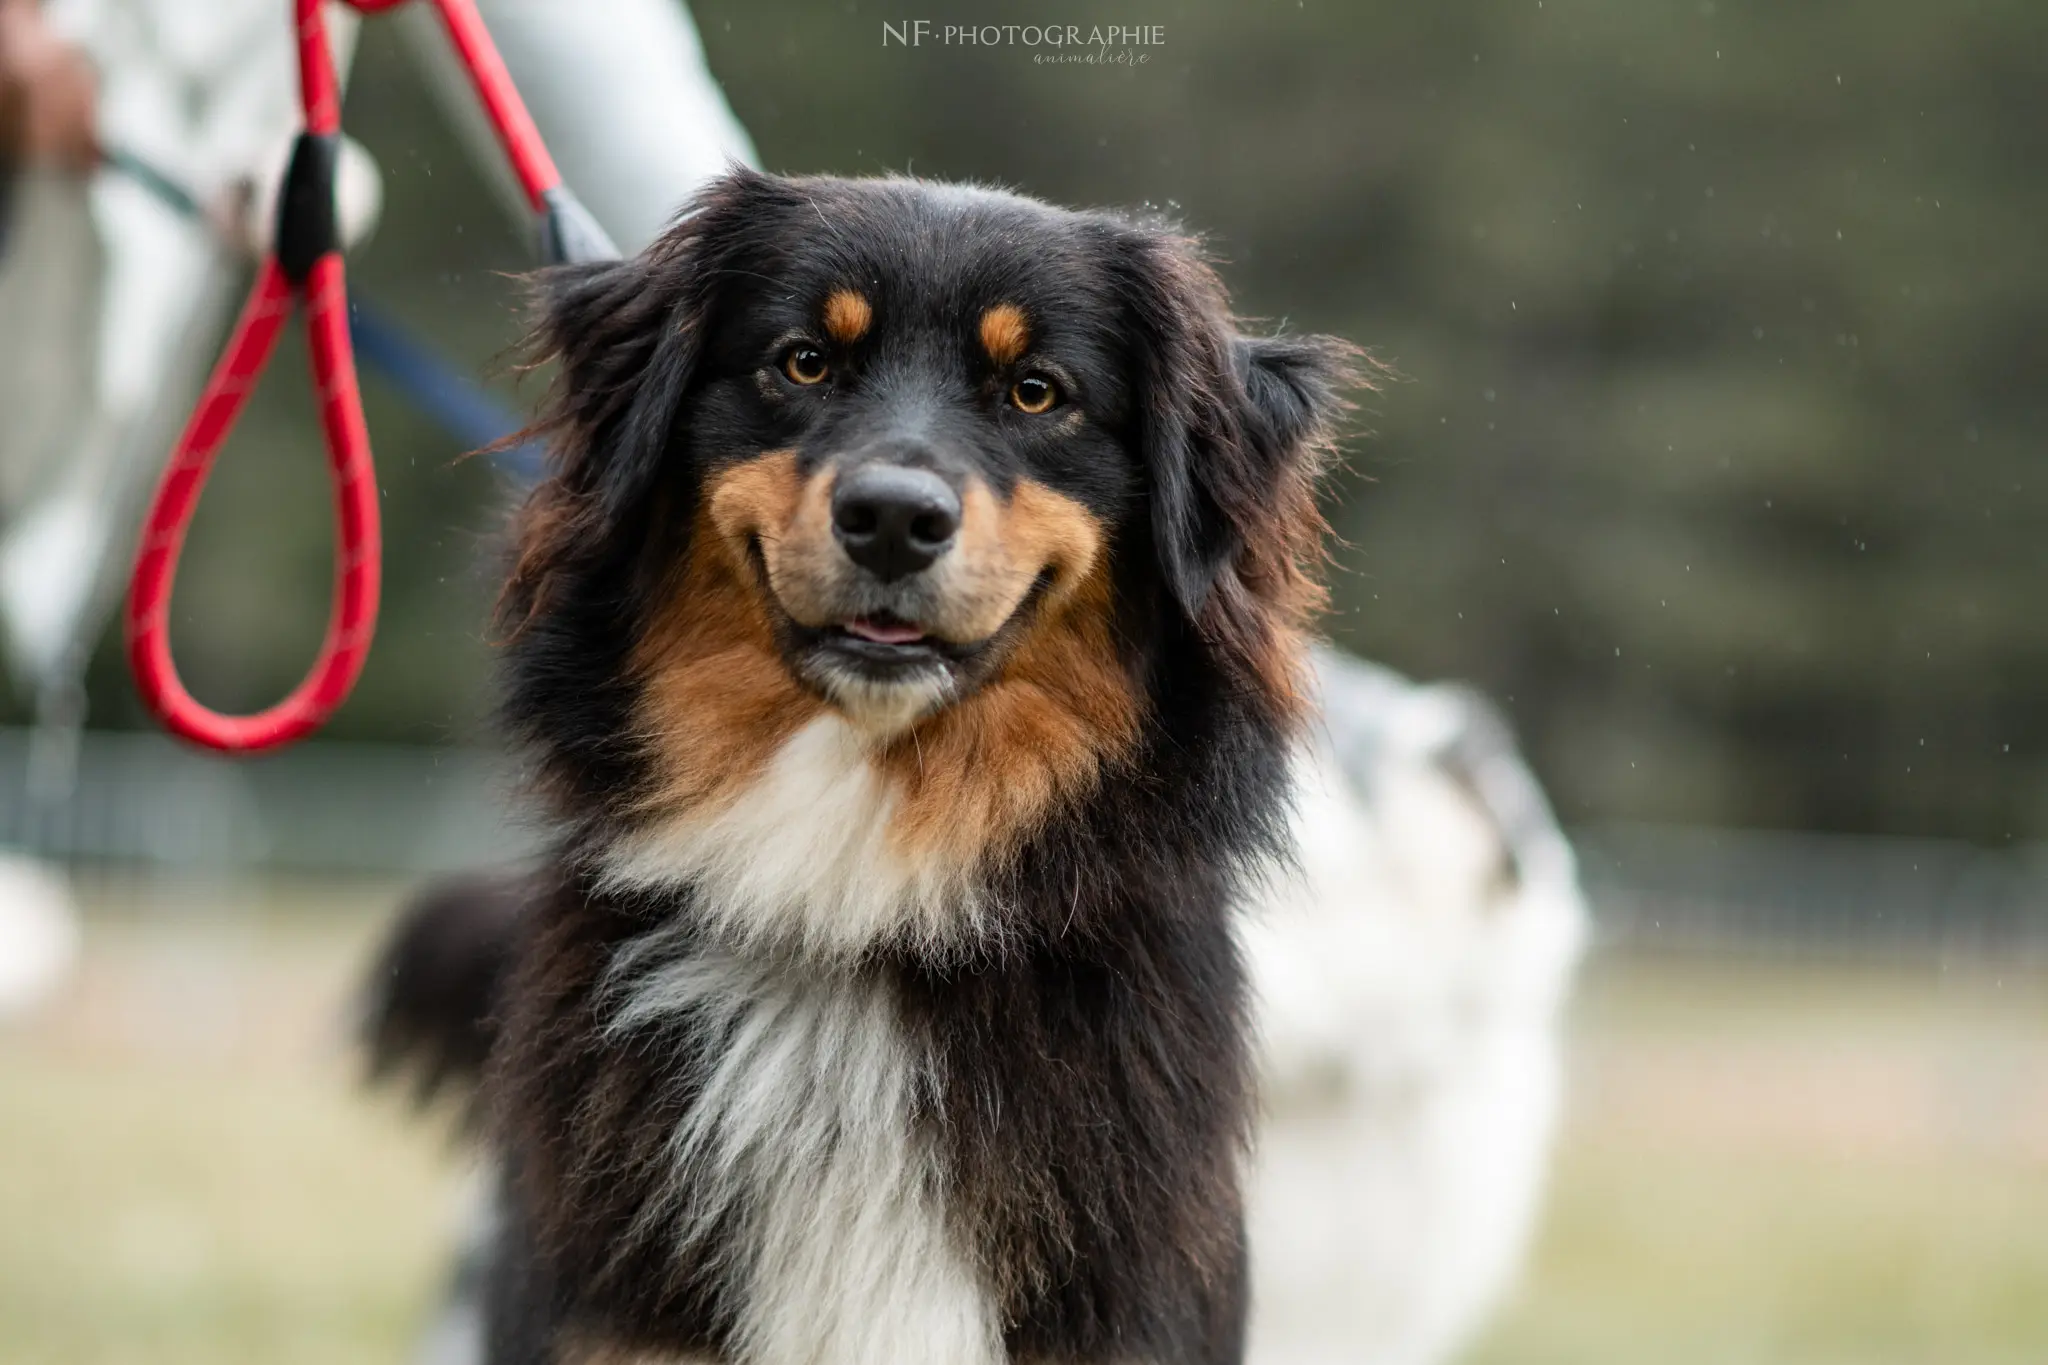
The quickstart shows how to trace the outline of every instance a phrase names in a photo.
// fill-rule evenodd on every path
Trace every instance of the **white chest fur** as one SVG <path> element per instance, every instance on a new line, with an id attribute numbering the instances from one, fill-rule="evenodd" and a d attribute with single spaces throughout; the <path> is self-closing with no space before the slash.
<path id="1" fill-rule="evenodd" d="M 667 946 L 657 934 L 622 960 L 610 1029 L 620 1034 L 655 1028 L 696 1054 L 703 1089 L 669 1141 L 672 1199 L 646 1216 L 673 1222 L 683 1246 L 701 1242 L 724 1219 L 738 1219 L 740 1250 L 727 1269 L 738 1308 L 736 1352 L 749 1365 L 991 1365 L 1004 1357 L 993 1302 L 946 1220 L 937 1156 L 913 1127 L 913 1106 L 932 1075 L 929 1059 L 905 1030 L 887 988 L 849 974 L 813 971 L 728 955 L 662 957 Z"/>
<path id="2" fill-rule="evenodd" d="M 982 920 L 966 868 L 909 855 L 892 836 L 890 825 L 902 795 L 872 760 L 866 739 L 839 715 L 827 711 L 796 732 L 737 796 L 710 808 L 687 811 L 643 828 L 614 845 L 603 864 L 606 883 L 625 889 L 693 884 L 698 916 L 728 941 L 828 957 L 856 956 L 882 941 L 895 939 L 935 948 L 975 933 Z"/>

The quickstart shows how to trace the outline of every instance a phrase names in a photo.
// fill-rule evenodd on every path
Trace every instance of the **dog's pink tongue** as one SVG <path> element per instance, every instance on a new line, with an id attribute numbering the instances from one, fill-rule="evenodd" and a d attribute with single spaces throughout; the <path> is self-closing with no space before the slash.
<path id="1" fill-rule="evenodd" d="M 849 633 L 872 642 L 893 645 L 913 643 L 924 638 L 924 632 L 914 625 L 885 623 L 863 618 L 848 622 L 845 628 Z"/>

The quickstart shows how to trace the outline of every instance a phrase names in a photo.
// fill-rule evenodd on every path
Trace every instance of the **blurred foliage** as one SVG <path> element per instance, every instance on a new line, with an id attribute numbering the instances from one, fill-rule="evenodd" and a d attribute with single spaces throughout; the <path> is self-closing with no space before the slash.
<path id="1" fill-rule="evenodd" d="M 883 47 L 883 12 L 724 0 L 696 7 L 712 62 L 771 168 L 989 179 L 1068 203 L 1166 205 L 1209 235 L 1245 312 L 1366 342 L 1403 377 L 1367 401 L 1334 497 L 1340 640 L 1416 675 L 1466 677 L 1499 697 L 1525 736 L 1567 819 L 1671 819 L 2026 839 L 2048 828 L 2048 481 L 2042 468 L 2048 292 L 2048 8 L 2035 1 L 1527 0 L 1410 5 L 1163 3 L 1055 15 L 935 2 L 915 12 L 937 25 L 969 19 L 1163 23 L 1168 41 L 1143 68 L 1040 66 L 1021 48 Z M 388 619 L 362 688 L 336 733 L 434 738 L 478 734 L 486 691 L 479 542 L 499 497 L 489 473 L 373 387 L 371 414 L 390 515 Z M 347 118 L 387 171 L 386 220 L 354 268 L 362 287 L 467 363 L 484 364 L 514 337 L 505 271 L 526 257 L 387 35 L 371 24 Z M 292 447 L 231 465 L 198 539 L 179 629 L 204 694 L 253 702 L 287 684 L 314 642 L 326 579 L 321 487 L 301 395 L 267 395 L 247 447 Z M 131 706 L 109 650 L 95 685 L 102 718 Z"/>

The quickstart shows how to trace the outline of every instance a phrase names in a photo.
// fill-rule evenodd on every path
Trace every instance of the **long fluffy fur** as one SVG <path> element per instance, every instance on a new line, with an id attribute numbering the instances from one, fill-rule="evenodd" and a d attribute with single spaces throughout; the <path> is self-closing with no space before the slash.
<path id="1" fill-rule="evenodd" d="M 746 1362 L 1190 1361 L 1228 1365 L 1243 1354 L 1245 1269 L 1239 1175 L 1252 1109 L 1245 978 L 1230 919 L 1243 886 L 1282 851 L 1289 747 L 1302 721 L 1305 632 L 1315 606 L 1313 478 L 1350 371 L 1340 342 L 1244 337 L 1194 245 L 1153 225 L 919 182 L 794 181 L 736 171 L 643 258 L 549 276 L 541 348 L 561 374 L 543 421 L 557 461 L 519 516 L 503 608 L 507 717 L 562 833 L 549 867 L 527 887 L 486 1011 L 465 1003 L 443 1022 L 494 1020 L 482 1081 L 490 1144 L 505 1173 L 486 1334 L 493 1363 L 696 1356 Z M 1042 434 L 954 413 L 954 432 L 1003 506 L 1042 505 L 1105 548 L 1084 579 L 1030 599 L 933 715 L 877 732 L 840 693 L 705 693 L 672 676 L 667 631 L 715 646 L 691 667 L 746 671 L 718 654 L 784 648 L 789 635 L 746 590 L 747 558 L 705 559 L 706 491 L 744 461 L 797 448 L 783 478 L 806 478 L 842 434 L 814 442 L 752 373 L 747 328 L 798 298 L 838 299 L 849 279 L 881 290 L 862 344 L 908 347 L 877 374 L 913 374 L 939 354 L 904 317 L 978 319 L 1002 304 L 1065 334 L 1090 404 L 1054 460 Z M 704 725 L 747 726 L 765 741 L 703 781 Z M 848 398 L 812 422 L 893 421 L 889 404 Z M 730 607 L 676 617 L 678 598 L 728 593 Z M 426 1015 L 408 1006 L 378 1036 L 420 1034 Z M 694 697 L 679 728 L 656 696 Z M 1000 280 L 1037 281 L 1021 299 L 988 291 Z M 999 330 L 1004 353 L 1029 341 L 1018 323 Z"/>

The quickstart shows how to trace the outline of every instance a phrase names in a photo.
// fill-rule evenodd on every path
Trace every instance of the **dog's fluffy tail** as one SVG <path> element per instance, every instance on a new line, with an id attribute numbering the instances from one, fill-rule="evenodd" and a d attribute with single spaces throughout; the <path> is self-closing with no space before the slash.
<path id="1" fill-rule="evenodd" d="M 360 1029 L 372 1081 L 401 1081 L 421 1105 L 445 1096 L 468 1108 L 474 1103 L 479 1079 L 495 1038 L 499 999 L 522 918 L 533 895 L 533 876 L 528 873 L 469 874 L 432 885 L 404 909 L 373 967 L 362 994 Z"/>

